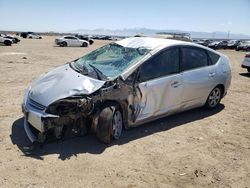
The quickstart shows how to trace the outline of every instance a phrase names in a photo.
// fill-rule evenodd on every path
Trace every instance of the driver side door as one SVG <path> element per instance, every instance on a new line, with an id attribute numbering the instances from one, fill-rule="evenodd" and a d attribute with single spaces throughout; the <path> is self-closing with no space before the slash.
<path id="1" fill-rule="evenodd" d="M 155 55 L 150 59 L 143 64 L 140 68 L 139 78 L 139 82 L 138 86 L 141 93 L 141 98 L 139 106 L 140 110 L 136 119 L 136 123 L 140 123 L 142 121 L 146 121 L 157 117 L 163 115 L 169 114 L 179 110 L 181 103 L 181 96 L 183 88 L 182 80 L 182 76 L 180 73 L 180 49 L 177 47 L 173 47 L 165 50 Z"/>

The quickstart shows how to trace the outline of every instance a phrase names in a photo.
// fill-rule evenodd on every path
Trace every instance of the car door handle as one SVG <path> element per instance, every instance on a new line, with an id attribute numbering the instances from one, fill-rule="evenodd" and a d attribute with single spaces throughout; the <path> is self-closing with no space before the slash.
<path id="1" fill-rule="evenodd" d="M 177 81 L 173 81 L 175 82 L 171 83 L 171 86 L 175 88 L 176 88 L 181 85 L 181 83 Z"/>
<path id="2" fill-rule="evenodd" d="M 209 73 L 209 77 L 214 77 L 216 73 L 212 72 L 214 73 Z"/>

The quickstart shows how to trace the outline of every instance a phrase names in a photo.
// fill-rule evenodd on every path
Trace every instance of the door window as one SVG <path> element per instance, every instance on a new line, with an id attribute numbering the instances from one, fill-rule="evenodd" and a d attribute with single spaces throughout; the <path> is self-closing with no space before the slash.
<path id="1" fill-rule="evenodd" d="M 140 72 L 140 76 L 139 78 L 140 82 L 142 82 L 146 81 L 165 76 L 179 72 L 179 48 L 171 48 L 173 49 L 168 49 L 165 51 L 159 54 L 147 61 L 141 66 Z"/>
<path id="2" fill-rule="evenodd" d="M 182 47 L 182 69 L 183 71 L 197 68 L 207 66 L 208 64 L 208 58 L 206 53 L 205 50 L 197 48 Z"/>

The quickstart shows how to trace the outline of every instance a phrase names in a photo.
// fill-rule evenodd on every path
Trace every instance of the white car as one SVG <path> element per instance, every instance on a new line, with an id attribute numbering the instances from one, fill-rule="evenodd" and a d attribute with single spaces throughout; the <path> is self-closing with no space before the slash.
<path id="1" fill-rule="evenodd" d="M 0 43 L 6 45 L 7 46 L 11 46 L 13 44 L 13 40 L 8 38 L 6 38 L 2 36 L 0 36 Z"/>
<path id="2" fill-rule="evenodd" d="M 248 53 L 246 54 L 241 66 L 242 68 L 246 68 L 249 73 L 250 73 L 250 53 Z"/>
<path id="3" fill-rule="evenodd" d="M 89 42 L 85 40 L 83 40 L 73 36 L 64 36 L 64 37 L 57 39 L 55 39 L 55 44 L 61 46 L 61 47 L 70 46 L 84 47 L 88 47 L 89 46 Z"/>
<path id="4" fill-rule="evenodd" d="M 30 39 L 41 39 L 43 38 L 39 35 L 34 33 L 31 33 L 27 35 L 27 38 Z"/>

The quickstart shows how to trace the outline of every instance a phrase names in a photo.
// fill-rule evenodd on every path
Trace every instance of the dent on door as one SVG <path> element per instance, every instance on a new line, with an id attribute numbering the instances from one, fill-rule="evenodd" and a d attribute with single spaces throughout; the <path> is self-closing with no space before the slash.
<path id="1" fill-rule="evenodd" d="M 137 93 L 140 92 L 139 93 L 137 101 L 134 104 L 136 111 L 136 122 L 139 122 L 143 120 L 156 117 L 156 116 L 166 114 L 179 109 L 181 103 L 182 85 L 181 74 L 176 74 L 178 75 L 173 75 L 150 81 L 141 83 L 138 86 Z"/>

